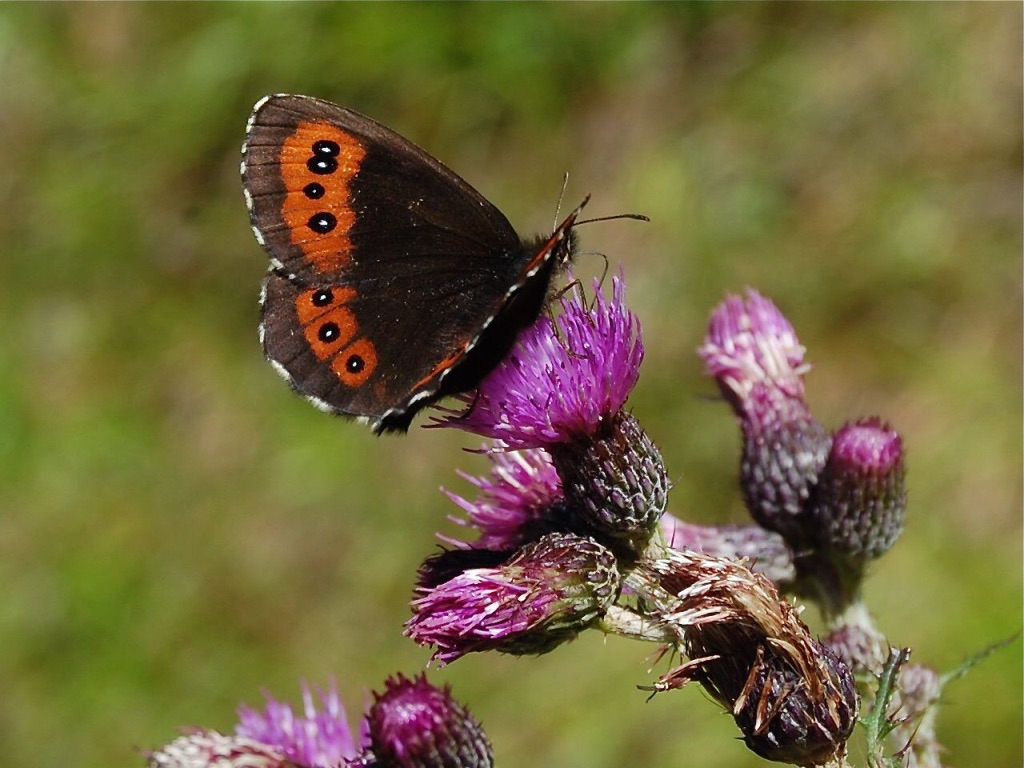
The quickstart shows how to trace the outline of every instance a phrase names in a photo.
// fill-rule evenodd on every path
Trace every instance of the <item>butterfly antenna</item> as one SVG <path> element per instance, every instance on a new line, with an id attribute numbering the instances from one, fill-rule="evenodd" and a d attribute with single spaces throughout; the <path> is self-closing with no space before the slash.
<path id="1" fill-rule="evenodd" d="M 583 224 L 622 219 L 627 219 L 650 222 L 650 218 L 645 215 L 633 213 L 618 214 L 576 221 L 574 226 L 579 226 Z"/>
<path id="2" fill-rule="evenodd" d="M 553 225 L 552 226 L 552 233 L 556 230 L 559 224 L 561 207 L 563 202 L 567 187 L 569 175 L 568 171 L 565 171 L 563 178 L 563 183 L 558 197 Z"/>
<path id="3" fill-rule="evenodd" d="M 622 219 L 626 219 L 649 222 L 650 218 L 643 214 L 629 213 L 625 213 L 580 220 L 576 220 L 573 225 L 574 228 L 579 226 L 585 224 Z M 604 265 L 598 286 L 602 289 L 610 268 L 610 263 L 607 255 L 601 252 L 594 251 L 590 251 L 585 255 L 595 255 L 600 257 L 603 261 Z M 589 194 L 577 210 L 577 214 L 589 200 Z"/>

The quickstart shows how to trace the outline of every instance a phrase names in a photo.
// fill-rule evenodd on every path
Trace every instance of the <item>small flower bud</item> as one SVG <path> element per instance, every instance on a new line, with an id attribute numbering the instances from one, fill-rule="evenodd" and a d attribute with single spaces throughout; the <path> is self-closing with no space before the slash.
<path id="1" fill-rule="evenodd" d="M 888 655 L 889 645 L 884 636 L 875 627 L 865 605 L 859 601 L 848 606 L 841 616 L 836 618 L 834 628 L 822 642 L 843 659 L 856 675 L 879 675 Z"/>
<path id="2" fill-rule="evenodd" d="M 370 741 L 369 754 L 363 756 L 357 764 L 386 768 L 490 768 L 493 764 L 492 748 L 484 730 L 465 708 L 451 696 L 448 688 L 435 688 L 422 675 L 412 680 L 399 675 L 386 681 L 384 693 L 374 693 L 374 700 L 367 714 L 366 723 Z"/>
<path id="3" fill-rule="evenodd" d="M 624 548 L 635 557 L 643 551 L 654 532 L 666 507 L 669 482 L 660 452 L 631 414 L 619 412 L 609 424 L 607 433 L 598 433 L 571 443 L 554 445 L 549 448 L 562 481 L 566 497 L 568 526 L 578 533 L 591 535 L 617 549 Z"/>
<path id="4" fill-rule="evenodd" d="M 289 759 L 279 750 L 243 735 L 224 735 L 214 731 L 195 730 L 179 738 L 149 755 L 149 768 L 301 768 Z"/>
<path id="5" fill-rule="evenodd" d="M 594 540 L 570 534 L 550 534 L 535 542 L 524 546 L 503 564 L 495 567 L 471 568 L 430 589 L 419 588 L 422 595 L 413 601 L 414 616 L 407 622 L 404 632 L 419 644 L 436 646 L 435 659 L 446 663 L 472 652 L 491 650 L 518 655 L 545 653 L 573 638 L 600 618 L 618 595 L 619 577 L 614 555 Z"/>
<path id="6" fill-rule="evenodd" d="M 946 681 L 934 670 L 918 664 L 905 664 L 900 668 L 896 704 L 899 720 L 889 740 L 899 748 L 905 749 L 908 758 L 907 764 L 913 768 L 941 768 L 943 748 L 936 735 L 936 719 L 940 698 Z"/>
<path id="7" fill-rule="evenodd" d="M 705 342 L 698 352 L 740 421 L 744 442 L 741 466 L 741 486 L 751 514 L 760 525 L 783 535 L 794 549 L 806 545 L 805 504 L 829 453 L 830 439 L 825 429 L 812 416 L 804 398 L 803 375 L 810 369 L 792 326 L 773 303 L 749 289 L 746 300 L 731 295 L 712 313 Z"/>
<path id="8" fill-rule="evenodd" d="M 834 436 L 832 448 L 809 507 L 818 545 L 826 550 L 858 560 L 871 560 L 886 552 L 895 542 L 903 530 L 906 500 L 904 455 L 900 435 L 876 417 L 845 425 Z"/>

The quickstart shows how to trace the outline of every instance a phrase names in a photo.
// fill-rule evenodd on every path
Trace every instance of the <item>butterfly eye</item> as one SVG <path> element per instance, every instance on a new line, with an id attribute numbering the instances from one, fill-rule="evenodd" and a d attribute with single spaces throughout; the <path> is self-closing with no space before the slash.
<path id="1" fill-rule="evenodd" d="M 312 150 L 315 155 L 324 155 L 332 157 L 337 157 L 340 153 L 340 148 L 339 144 L 330 140 L 322 139 L 313 143 Z"/>

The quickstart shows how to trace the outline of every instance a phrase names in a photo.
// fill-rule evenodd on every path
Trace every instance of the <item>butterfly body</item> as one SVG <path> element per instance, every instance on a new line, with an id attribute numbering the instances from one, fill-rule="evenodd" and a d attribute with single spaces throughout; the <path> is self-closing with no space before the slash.
<path id="1" fill-rule="evenodd" d="M 573 253 L 576 210 L 550 236 L 524 243 L 502 213 L 462 179 L 423 150 L 386 127 L 356 112 L 311 97 L 280 95 L 261 99 L 250 118 L 243 152 L 242 177 L 253 230 L 271 258 L 271 270 L 263 286 L 261 337 L 266 356 L 299 393 L 324 410 L 366 420 L 376 432 L 405 431 L 418 410 L 442 397 L 474 388 L 511 349 L 517 336 L 543 309 L 552 275 Z"/>

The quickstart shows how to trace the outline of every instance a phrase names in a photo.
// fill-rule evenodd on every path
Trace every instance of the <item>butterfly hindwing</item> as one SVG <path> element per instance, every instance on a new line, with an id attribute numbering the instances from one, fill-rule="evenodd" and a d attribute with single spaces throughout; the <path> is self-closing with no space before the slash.
<path id="1" fill-rule="evenodd" d="M 480 284 L 454 279 L 445 284 L 445 289 L 427 297 L 418 292 L 415 277 L 397 274 L 391 279 L 392 290 L 410 296 L 402 311 L 382 312 L 374 291 L 330 283 L 302 286 L 280 274 L 270 273 L 264 284 L 262 336 L 265 353 L 300 393 L 325 410 L 369 419 L 376 430 L 404 429 L 422 399 L 423 404 L 444 394 L 443 382 L 452 373 L 452 392 L 475 385 L 480 364 L 467 366 L 491 349 L 508 350 L 519 327 L 506 312 L 524 311 L 530 319 L 535 318 L 546 291 L 547 281 L 531 280 L 529 289 L 519 288 L 507 307 L 482 305 L 481 298 L 489 295 Z M 492 368 L 496 361 L 482 364 L 484 368 Z M 522 302 L 533 304 L 520 311 Z M 492 316 L 500 320 L 486 322 Z M 502 338 L 511 331 L 512 338 Z"/>

